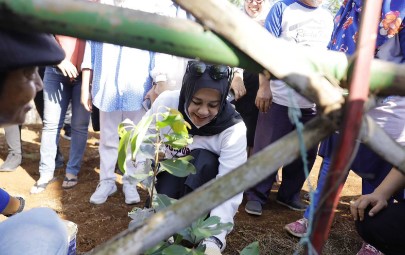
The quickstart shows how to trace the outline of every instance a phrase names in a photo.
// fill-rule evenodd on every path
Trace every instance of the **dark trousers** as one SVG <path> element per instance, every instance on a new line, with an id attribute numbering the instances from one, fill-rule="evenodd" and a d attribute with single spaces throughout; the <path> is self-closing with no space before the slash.
<path id="1" fill-rule="evenodd" d="M 355 222 L 358 233 L 363 239 L 363 240 L 372 245 L 382 252 L 387 255 L 401 255 L 405 254 L 405 237 L 404 233 L 405 225 L 405 203 L 402 202 L 398 203 L 392 203 L 372 217 L 368 217 L 368 210 L 366 211 L 364 220 Z"/>
<path id="2" fill-rule="evenodd" d="M 259 116 L 256 131 L 253 153 L 257 153 L 269 145 L 296 129 L 295 125 L 291 123 L 288 117 L 288 107 L 273 103 L 268 113 L 259 113 Z M 301 158 L 299 157 L 288 165 L 283 166 L 282 171 L 282 183 L 279 189 L 277 197 L 281 200 L 286 201 L 291 201 L 298 198 L 300 190 L 301 190 L 306 178 L 304 171 L 304 166 Z M 262 204 L 266 203 L 270 193 L 272 186 L 275 181 L 276 174 L 275 173 L 245 192 L 248 201 L 252 201 L 250 200 L 258 201 Z M 316 116 L 316 109 L 308 108 L 310 109 L 301 109 L 302 116 L 299 120 L 304 124 Z M 311 170 L 316 158 L 317 146 L 307 151 L 308 169 Z"/>
<path id="3" fill-rule="evenodd" d="M 156 189 L 159 194 L 164 194 L 171 198 L 178 199 L 190 193 L 210 180 L 215 178 L 218 173 L 218 169 L 219 163 L 217 155 L 207 150 L 203 149 L 196 149 L 189 154 L 195 158 L 189 162 L 196 167 L 196 174 L 191 174 L 185 177 L 177 177 L 165 171 L 158 174 L 157 177 Z"/>

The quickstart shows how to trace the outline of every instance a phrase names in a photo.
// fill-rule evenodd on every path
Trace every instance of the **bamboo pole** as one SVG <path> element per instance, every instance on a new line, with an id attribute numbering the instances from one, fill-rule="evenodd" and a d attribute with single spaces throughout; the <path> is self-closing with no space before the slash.
<path id="1" fill-rule="evenodd" d="M 325 183 L 321 191 L 321 200 L 315 213 L 313 225 L 313 231 L 309 233 L 311 242 L 317 254 L 321 254 L 324 245 L 328 238 L 337 205 L 339 201 L 344 182 L 342 177 L 346 175 L 357 152 L 355 144 L 360 132 L 364 107 L 369 91 L 370 70 L 371 63 L 374 57 L 377 34 L 376 29 L 378 26 L 381 10 L 382 0 L 366 1 L 363 6 L 362 16 L 360 26 L 358 45 L 354 56 L 353 63 L 349 78 L 349 93 L 348 100 L 344 108 L 344 117 L 340 132 L 339 140 L 336 146 L 335 151 L 332 157 L 329 173 L 325 179 Z M 313 254 L 308 248 L 305 253 Z M 330 190 L 334 186 L 338 188 Z"/>
<path id="2" fill-rule="evenodd" d="M 106 42 L 181 56 L 191 58 L 196 58 L 209 62 L 226 64 L 232 66 L 238 66 L 254 72 L 260 72 L 264 69 L 247 55 L 227 41 L 199 24 L 190 21 L 164 17 L 153 14 L 83 1 L 66 0 L 62 1 L 46 0 L 0 0 L 0 27 L 7 29 L 18 29 L 24 31 L 39 31 L 72 36 L 80 38 Z M 323 51 L 313 51 L 293 45 L 286 46 L 284 42 L 274 38 L 268 41 L 255 32 L 259 27 L 262 31 L 261 36 L 264 29 L 237 11 L 235 7 L 229 4 L 218 12 L 211 8 L 217 8 L 211 2 L 199 1 L 190 1 L 190 3 L 202 4 L 201 8 L 207 8 L 208 13 L 218 14 L 214 19 L 233 20 L 230 29 L 239 35 L 235 40 L 241 40 L 245 44 L 255 48 L 257 52 L 272 52 L 270 58 L 275 63 L 282 63 L 289 59 L 294 59 L 299 55 L 304 54 L 313 61 L 308 61 L 300 57 L 300 61 L 293 65 L 299 70 L 308 70 L 325 75 L 329 79 L 344 82 L 348 63 L 347 57 L 342 53 Z M 370 85 L 372 90 L 385 95 L 390 94 L 405 95 L 405 65 L 396 65 L 374 60 L 372 66 L 372 77 Z M 256 46 L 257 42 L 263 41 L 263 47 Z M 207 19 L 207 25 L 215 22 Z M 275 73 L 287 73 L 282 70 Z M 277 64 L 273 64 L 273 68 L 277 68 Z M 310 65 L 302 66 L 303 62 Z M 222 1 L 214 1 L 221 4 Z M 290 65 L 292 61 L 287 61 Z M 254 29 L 250 30 L 251 25 Z M 239 20 L 236 24 L 235 20 Z"/>
<path id="3" fill-rule="evenodd" d="M 363 118 L 361 131 L 360 136 L 363 143 L 365 144 L 377 154 L 385 160 L 390 163 L 403 173 L 405 174 L 405 148 L 399 144 L 386 134 L 384 130 L 378 125 L 375 122 L 370 116 L 366 115 Z"/>
<path id="4" fill-rule="evenodd" d="M 207 183 L 192 193 L 181 199 L 179 202 L 156 214 L 146 221 L 142 228 L 133 233 L 129 230 L 124 231 L 123 233 L 104 244 L 96 248 L 91 254 L 140 254 L 147 249 L 152 247 L 162 240 L 169 237 L 174 233 L 188 226 L 199 217 L 226 200 L 254 185 L 275 172 L 282 166 L 291 162 L 300 155 L 299 146 L 297 146 L 298 138 L 297 132 L 293 131 L 281 139 L 270 145 L 260 152 L 252 156 L 247 163 L 237 168 L 228 174 L 222 177 Z M 337 128 L 330 119 L 323 117 L 317 117 L 305 125 L 303 132 L 305 145 L 308 148 L 315 146 L 324 138 Z"/>

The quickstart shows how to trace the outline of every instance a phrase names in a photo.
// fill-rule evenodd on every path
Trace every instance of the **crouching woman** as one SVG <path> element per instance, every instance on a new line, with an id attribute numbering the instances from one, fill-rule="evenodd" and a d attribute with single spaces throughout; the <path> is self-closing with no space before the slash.
<path id="1" fill-rule="evenodd" d="M 230 72 L 228 67 L 220 65 L 210 65 L 196 61 L 189 61 L 183 80 L 181 90 L 163 92 L 156 100 L 146 115 L 154 114 L 168 110 L 164 106 L 178 110 L 183 114 L 184 118 L 191 126 L 189 133 L 193 140 L 192 144 L 181 150 L 177 150 L 169 147 L 165 147 L 165 155 L 166 159 L 181 157 L 188 154 L 193 156 L 191 163 L 196 167 L 196 173 L 183 178 L 177 177 L 165 172 L 158 173 L 156 188 L 158 193 L 167 195 L 172 198 L 179 199 L 212 179 L 221 177 L 247 161 L 246 144 L 246 127 L 240 115 L 226 99 L 229 89 L 229 82 Z M 219 216 L 222 223 L 233 223 L 233 219 L 242 200 L 242 192 L 211 210 L 210 216 Z M 226 244 L 225 237 L 228 233 L 225 231 L 219 235 L 208 238 L 204 241 L 208 249 L 224 251 Z M 161 129 L 162 134 L 167 133 L 166 129 Z M 141 164 L 140 158 L 137 157 L 137 162 Z"/>

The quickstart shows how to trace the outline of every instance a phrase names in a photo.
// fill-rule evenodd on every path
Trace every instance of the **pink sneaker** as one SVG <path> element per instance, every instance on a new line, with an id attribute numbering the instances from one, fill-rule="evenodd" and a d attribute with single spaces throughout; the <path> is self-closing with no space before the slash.
<path id="1" fill-rule="evenodd" d="M 308 226 L 308 221 L 305 217 L 294 222 L 285 225 L 284 229 L 290 234 L 296 237 L 302 238 L 300 237 L 302 237 L 306 234 Z"/>
<path id="2" fill-rule="evenodd" d="M 367 243 L 363 242 L 362 246 L 357 255 L 384 255 L 383 253 L 378 250 L 373 246 Z"/>

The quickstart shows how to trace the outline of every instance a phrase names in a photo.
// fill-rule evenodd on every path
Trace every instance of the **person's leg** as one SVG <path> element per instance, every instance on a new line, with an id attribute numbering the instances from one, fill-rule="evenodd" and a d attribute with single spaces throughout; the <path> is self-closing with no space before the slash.
<path id="1" fill-rule="evenodd" d="M 363 221 L 355 221 L 356 228 L 360 236 L 367 242 L 385 254 L 400 255 L 404 254 L 405 248 L 405 237 L 402 232 L 405 228 L 405 220 L 404 216 L 405 212 L 405 203 L 392 203 L 372 217 L 368 216 L 368 209 L 365 213 L 365 217 Z"/>
<path id="2" fill-rule="evenodd" d="M 278 191 L 277 197 L 277 201 L 282 204 L 294 210 L 305 210 L 306 205 L 301 202 L 299 195 L 306 178 L 304 170 L 304 165 L 301 157 L 299 157 L 291 163 L 282 167 L 282 182 Z M 302 118 L 300 118 L 300 122 L 304 124 L 313 119 L 316 115 L 316 109 L 308 108 L 310 109 L 301 109 Z M 310 173 L 316 158 L 317 150 L 317 146 L 316 146 L 307 150 L 307 168 Z M 288 108 L 285 117 L 290 121 L 288 117 Z M 295 124 L 294 127 L 295 130 Z"/>
<path id="3" fill-rule="evenodd" d="M 259 115 L 256 129 L 253 153 L 259 152 L 273 142 L 279 139 L 290 132 L 294 129 L 288 118 L 288 107 L 283 106 L 273 103 L 268 113 L 259 113 Z M 261 205 L 264 205 L 267 201 L 270 191 L 275 180 L 276 173 L 271 175 L 256 185 L 247 190 L 245 194 L 248 201 L 246 205 L 245 210 L 249 213 L 257 215 L 261 215 Z M 249 202 L 254 201 L 256 202 Z"/>
<path id="4" fill-rule="evenodd" d="M 198 149 L 191 151 L 190 155 L 194 158 L 189 162 L 196 168 L 196 174 L 191 174 L 185 177 L 178 177 L 171 174 L 165 171 L 158 174 L 157 178 L 156 189 L 159 194 L 164 194 L 171 198 L 178 199 L 190 193 L 207 182 L 215 178 L 218 173 L 219 162 L 218 159 L 218 155 L 204 149 Z"/>
<path id="5" fill-rule="evenodd" d="M 41 140 L 40 155 L 41 157 L 39 165 L 40 178 L 37 183 L 38 185 L 48 183 L 53 178 L 55 167 L 55 160 L 57 152 L 57 146 L 59 142 L 59 133 L 62 126 L 65 113 L 72 93 L 71 86 L 67 77 L 64 77 L 62 73 L 55 67 L 47 67 L 45 71 L 44 84 L 44 114 L 42 134 Z M 32 193 L 39 193 L 35 190 L 31 190 Z M 43 191 L 44 188 L 41 188 L 39 192 Z"/>
<path id="6" fill-rule="evenodd" d="M 72 108 L 71 129 L 72 127 L 70 148 L 69 155 L 69 160 L 67 164 L 66 173 L 71 175 L 77 177 L 80 170 L 81 164 L 85 150 L 88 136 L 88 129 L 90 118 L 90 114 L 84 107 L 80 102 L 81 90 L 81 79 L 77 78 L 77 80 L 72 85 L 71 110 Z"/>
<path id="7" fill-rule="evenodd" d="M 21 164 L 22 160 L 21 136 L 21 126 L 17 125 L 12 125 L 4 128 L 6 141 L 8 146 L 8 155 L 6 159 L 2 165 L 0 167 L 0 171 L 13 171 Z"/>
<path id="8" fill-rule="evenodd" d="M 63 128 L 64 134 L 63 132 L 62 137 L 70 141 L 71 139 L 71 131 L 72 113 L 72 102 L 70 102 L 68 106 L 66 114 L 64 120 Z M 81 81 L 81 76 L 80 75 L 73 84 L 77 84 L 79 85 L 80 88 L 82 84 L 78 84 L 78 83 L 78 81 Z M 80 93 L 79 94 L 80 96 Z"/>
<path id="9" fill-rule="evenodd" d="M 137 191 L 136 186 L 138 182 L 133 176 L 138 173 L 134 170 L 136 170 L 132 160 L 131 159 L 131 151 L 128 147 L 126 162 L 126 171 L 123 176 L 122 180 L 123 184 L 123 190 L 125 197 L 125 204 L 134 204 L 140 202 L 140 197 Z M 119 123 L 117 125 L 121 122 L 128 118 L 136 124 L 141 120 L 145 113 L 144 109 L 139 109 L 141 110 L 126 112 L 128 111 L 122 112 L 122 116 Z M 117 152 L 118 155 L 118 149 Z"/>
<path id="10" fill-rule="evenodd" d="M 115 168 L 118 156 L 118 148 L 119 138 L 117 128 L 122 118 L 122 111 L 109 112 L 105 112 L 100 110 L 100 142 L 99 146 L 100 162 L 100 182 L 90 199 L 90 202 L 94 204 L 101 204 L 105 202 L 109 196 L 113 194 L 117 191 L 117 187 L 115 183 L 116 177 L 115 172 Z"/>
<path id="11" fill-rule="evenodd" d="M 45 254 L 66 255 L 68 250 L 68 236 L 67 229 L 64 223 L 53 210 L 46 208 L 37 208 L 15 215 L 0 223 L 0 248 L 0 254 L 17 255 L 23 254 L 30 255 Z"/>

